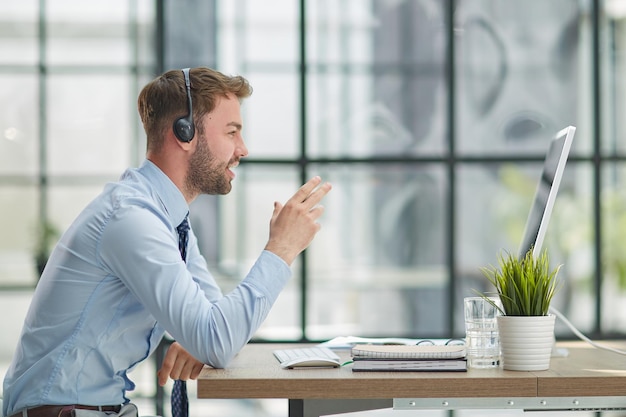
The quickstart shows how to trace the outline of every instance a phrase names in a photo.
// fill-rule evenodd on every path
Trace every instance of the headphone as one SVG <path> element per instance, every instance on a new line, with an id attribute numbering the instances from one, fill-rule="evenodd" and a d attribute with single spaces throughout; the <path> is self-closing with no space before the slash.
<path id="1" fill-rule="evenodd" d="M 189 77 L 190 68 L 182 69 L 187 93 L 188 110 L 189 110 L 187 115 L 179 118 L 174 122 L 173 129 L 175 135 L 180 141 L 188 143 L 192 140 L 195 134 L 195 127 L 193 119 L 192 100 L 190 85 L 190 75 Z"/>

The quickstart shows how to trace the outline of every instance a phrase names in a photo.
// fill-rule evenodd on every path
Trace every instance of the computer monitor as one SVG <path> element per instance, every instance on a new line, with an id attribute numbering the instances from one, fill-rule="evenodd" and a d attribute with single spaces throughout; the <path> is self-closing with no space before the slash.
<path id="1" fill-rule="evenodd" d="M 544 163 L 542 173 L 535 194 L 529 215 L 526 224 L 518 256 L 522 260 L 528 251 L 532 249 L 534 258 L 540 254 L 548 225 L 554 204 L 571 146 L 576 128 L 572 126 L 568 126 L 557 133 L 551 141 Z"/>

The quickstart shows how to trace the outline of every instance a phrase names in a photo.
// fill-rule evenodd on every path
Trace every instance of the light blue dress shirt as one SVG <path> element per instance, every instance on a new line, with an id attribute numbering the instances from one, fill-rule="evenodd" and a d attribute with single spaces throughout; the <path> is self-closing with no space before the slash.
<path id="1" fill-rule="evenodd" d="M 148 160 L 140 168 L 127 170 L 118 182 L 107 185 L 102 194 L 87 206 L 62 237 L 53 252 L 34 294 L 14 357 L 3 383 L 4 396 L 3 413 L 10 416 L 24 408 L 48 404 L 114 405 L 128 402 L 125 391 L 134 390 L 134 385 L 127 375 L 135 365 L 147 358 L 157 346 L 166 331 L 195 357 L 205 363 L 218 368 L 225 367 L 236 353 L 247 343 L 266 317 L 271 307 L 291 275 L 290 268 L 282 259 L 264 250 L 244 280 L 231 293 L 223 296 L 199 251 L 195 235 L 190 229 L 187 264 L 180 257 L 176 228 L 190 210 L 181 192 L 161 170 Z"/>

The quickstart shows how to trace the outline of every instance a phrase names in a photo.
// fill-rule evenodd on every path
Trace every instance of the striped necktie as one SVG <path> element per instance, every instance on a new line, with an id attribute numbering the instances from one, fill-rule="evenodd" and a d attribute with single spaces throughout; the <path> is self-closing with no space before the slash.
<path id="1" fill-rule="evenodd" d="M 186 382 L 181 380 L 175 380 L 171 396 L 172 417 L 188 417 L 189 411 L 189 407 Z M 179 248 L 182 259 L 186 262 L 189 226 L 188 219 L 188 214 L 177 228 L 179 239 Z"/>

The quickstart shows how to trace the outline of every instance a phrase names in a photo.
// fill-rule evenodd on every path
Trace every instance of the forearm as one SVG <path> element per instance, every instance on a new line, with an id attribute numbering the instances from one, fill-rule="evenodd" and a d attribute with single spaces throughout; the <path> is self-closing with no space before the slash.
<path id="1" fill-rule="evenodd" d="M 175 339 L 188 350 L 192 355 L 205 363 L 218 368 L 225 367 L 249 340 L 261 325 L 269 313 L 272 306 L 289 279 L 291 273 L 288 267 L 282 260 L 272 253 L 264 252 L 257 261 L 247 276 L 233 291 L 222 298 L 210 304 L 209 308 L 203 308 L 200 313 L 184 310 L 189 317 L 183 319 L 180 331 L 174 330 Z"/>

